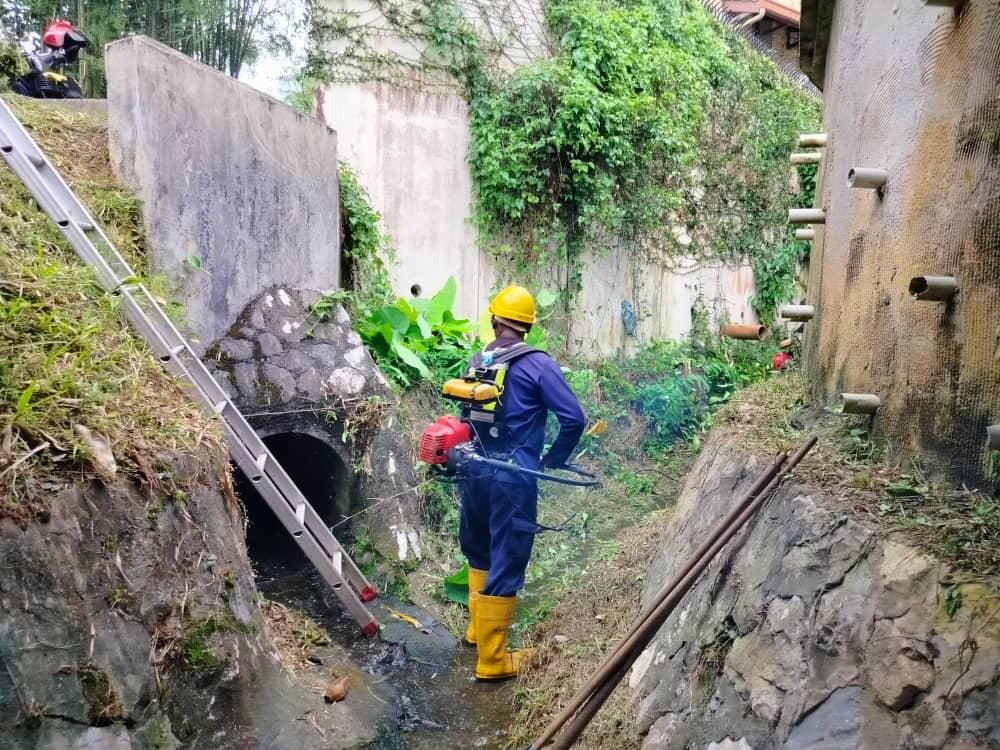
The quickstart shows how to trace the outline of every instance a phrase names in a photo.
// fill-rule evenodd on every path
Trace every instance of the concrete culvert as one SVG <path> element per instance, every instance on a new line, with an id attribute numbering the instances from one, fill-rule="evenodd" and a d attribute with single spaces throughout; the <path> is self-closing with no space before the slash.
<path id="1" fill-rule="evenodd" d="M 264 442 L 321 518 L 331 526 L 339 521 L 350 504 L 350 494 L 353 483 L 349 469 L 333 449 L 319 439 L 303 433 L 281 433 L 264 438 Z M 235 488 L 247 512 L 247 544 L 250 557 L 257 566 L 297 567 L 306 564 L 306 558 L 296 542 L 273 513 L 248 477 L 235 468 Z"/>

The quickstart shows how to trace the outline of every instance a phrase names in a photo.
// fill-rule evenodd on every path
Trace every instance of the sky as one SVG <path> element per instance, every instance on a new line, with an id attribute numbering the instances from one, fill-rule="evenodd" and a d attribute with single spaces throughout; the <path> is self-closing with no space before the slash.
<path id="1" fill-rule="evenodd" d="M 239 76 L 240 80 L 273 97 L 283 100 L 292 86 L 291 78 L 305 63 L 308 34 L 304 29 L 296 29 L 295 25 L 297 20 L 305 17 L 305 0 L 277 0 L 282 3 L 283 22 L 278 31 L 284 34 L 290 39 L 292 48 L 291 54 L 262 51 L 259 59 L 252 65 L 244 66 Z"/>

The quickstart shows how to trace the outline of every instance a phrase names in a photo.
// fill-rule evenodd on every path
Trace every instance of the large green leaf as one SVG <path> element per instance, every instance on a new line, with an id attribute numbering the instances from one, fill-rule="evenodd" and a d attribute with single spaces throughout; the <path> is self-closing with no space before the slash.
<path id="1" fill-rule="evenodd" d="M 468 605 L 468 582 L 469 566 L 466 562 L 461 569 L 443 579 L 445 593 L 446 597 L 450 600 L 464 605 Z"/>
<path id="2" fill-rule="evenodd" d="M 558 299 L 558 294 L 548 289 L 541 289 L 535 297 L 536 304 L 542 308 L 546 308 L 554 304 Z"/>
<path id="3" fill-rule="evenodd" d="M 405 334 L 408 330 L 410 326 L 410 319 L 404 312 L 395 306 L 386 306 L 377 311 L 373 317 L 379 322 L 386 322 L 396 331 L 401 334 Z"/>
<path id="4" fill-rule="evenodd" d="M 398 335 L 393 337 L 391 346 L 394 353 L 406 364 L 414 369 L 423 377 L 427 379 L 431 379 L 431 374 L 429 370 L 423 362 L 404 342 Z"/>
<path id="5" fill-rule="evenodd" d="M 440 325 L 443 320 L 445 312 L 450 312 L 453 307 L 455 301 L 457 290 L 457 284 L 453 276 L 448 278 L 443 287 L 431 298 L 429 308 L 427 312 L 427 318 L 432 325 Z"/>
<path id="6" fill-rule="evenodd" d="M 422 337 L 426 339 L 433 337 L 433 332 L 431 326 L 422 314 L 417 316 L 416 323 Z"/>

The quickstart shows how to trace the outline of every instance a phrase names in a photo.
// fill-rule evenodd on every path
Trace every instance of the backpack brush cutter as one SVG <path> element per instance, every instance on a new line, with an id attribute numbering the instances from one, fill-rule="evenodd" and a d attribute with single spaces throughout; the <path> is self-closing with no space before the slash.
<path id="1" fill-rule="evenodd" d="M 584 479 L 576 479 L 526 468 L 514 463 L 481 455 L 473 438 L 470 424 L 453 416 L 441 416 L 421 435 L 418 454 L 419 460 L 431 465 L 443 477 L 452 477 L 459 479 L 470 474 L 474 466 L 486 466 L 500 470 L 531 476 L 543 480 L 573 486 L 594 487 L 600 482 L 593 473 L 573 464 L 567 464 L 558 468 L 577 474 Z"/>

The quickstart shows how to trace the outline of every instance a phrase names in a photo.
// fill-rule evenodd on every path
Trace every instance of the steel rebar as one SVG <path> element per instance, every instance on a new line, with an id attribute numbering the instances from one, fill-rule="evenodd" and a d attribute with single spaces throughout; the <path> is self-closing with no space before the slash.
<path id="1" fill-rule="evenodd" d="M 757 481 L 741 502 L 712 533 L 685 566 L 685 572 L 662 591 L 655 608 L 642 615 L 627 639 L 616 648 L 584 689 L 578 692 L 564 709 L 531 746 L 529 750 L 541 749 L 569 719 L 573 719 L 552 744 L 552 750 L 564 750 L 573 744 L 639 656 L 653 639 L 676 606 L 720 551 L 740 530 L 745 523 L 763 504 L 784 478 L 801 460 L 817 441 L 812 437 L 805 441 L 786 462 L 782 455 Z"/>

